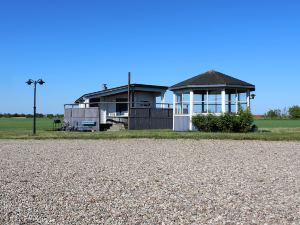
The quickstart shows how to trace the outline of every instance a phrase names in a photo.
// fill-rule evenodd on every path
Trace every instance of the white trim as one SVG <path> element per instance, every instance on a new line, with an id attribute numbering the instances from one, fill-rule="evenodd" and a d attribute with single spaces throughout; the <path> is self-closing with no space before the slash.
<path id="1" fill-rule="evenodd" d="M 206 99 L 207 97 L 206 102 L 206 113 L 208 113 L 209 108 L 208 110 L 209 104 L 209 92 L 207 89 L 206 95 Z"/>
<path id="2" fill-rule="evenodd" d="M 247 107 L 250 111 L 250 92 L 248 89 L 247 94 Z"/>
<path id="3" fill-rule="evenodd" d="M 221 112 L 224 113 L 226 112 L 226 95 L 225 90 L 224 88 L 221 92 L 221 104 L 222 104 L 221 108 Z"/>
<path id="4" fill-rule="evenodd" d="M 174 91 L 173 96 L 173 132 L 175 129 L 175 120 L 174 117 L 175 119 L 176 109 L 176 95 Z"/>
<path id="5" fill-rule="evenodd" d="M 239 99 L 239 94 L 236 89 L 235 99 L 236 103 L 236 113 L 238 113 L 238 109 Z"/>
<path id="6" fill-rule="evenodd" d="M 191 131 L 193 128 L 192 120 L 193 110 L 193 104 L 194 104 L 193 102 L 194 98 L 194 94 L 193 90 L 190 90 L 190 97 L 189 95 L 190 99 L 190 114 L 189 112 L 190 117 L 189 130 Z"/>

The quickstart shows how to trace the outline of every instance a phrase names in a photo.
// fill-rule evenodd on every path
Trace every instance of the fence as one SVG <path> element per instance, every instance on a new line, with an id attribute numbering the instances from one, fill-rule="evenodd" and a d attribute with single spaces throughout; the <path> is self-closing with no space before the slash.
<path id="1" fill-rule="evenodd" d="M 153 108 L 132 108 L 130 114 L 130 129 L 172 129 L 173 123 L 173 109 Z"/>
<path id="2" fill-rule="evenodd" d="M 83 124 L 86 122 L 91 121 L 95 122 L 95 126 L 90 126 L 89 129 L 98 131 L 103 129 L 103 127 L 107 127 L 107 124 L 119 123 L 123 123 L 127 128 L 128 122 L 128 110 L 121 113 L 113 112 L 112 108 L 116 108 L 116 104 L 125 104 L 123 103 L 109 102 L 101 103 L 97 103 L 98 107 L 94 107 L 84 106 L 78 107 L 78 104 L 66 104 L 64 114 L 64 120 L 72 127 L 76 130 L 84 129 Z M 173 109 L 169 108 L 164 108 L 144 107 L 138 108 L 132 107 L 134 108 L 130 108 L 130 129 L 172 129 L 173 123 Z M 163 104 L 159 104 L 160 106 Z"/>

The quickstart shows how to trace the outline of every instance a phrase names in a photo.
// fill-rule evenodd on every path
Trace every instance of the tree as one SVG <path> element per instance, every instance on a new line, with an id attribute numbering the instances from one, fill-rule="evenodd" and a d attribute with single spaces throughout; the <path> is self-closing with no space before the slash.
<path id="1" fill-rule="evenodd" d="M 288 111 L 289 111 L 289 115 L 291 119 L 300 119 L 300 106 L 295 106 L 297 105 L 290 107 Z"/>

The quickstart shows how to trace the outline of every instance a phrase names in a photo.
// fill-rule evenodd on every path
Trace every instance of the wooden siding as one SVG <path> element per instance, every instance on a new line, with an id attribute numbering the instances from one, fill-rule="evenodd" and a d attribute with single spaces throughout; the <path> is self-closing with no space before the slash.
<path id="1" fill-rule="evenodd" d="M 171 109 L 148 108 L 147 108 L 132 108 L 131 110 L 130 123 L 130 129 L 172 129 L 173 123 L 173 110 Z"/>

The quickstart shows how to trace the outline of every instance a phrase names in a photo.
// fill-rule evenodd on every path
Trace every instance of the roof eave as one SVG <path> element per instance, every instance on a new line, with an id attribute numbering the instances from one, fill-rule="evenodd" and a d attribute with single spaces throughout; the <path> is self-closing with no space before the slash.
<path id="1" fill-rule="evenodd" d="M 83 95 L 75 101 L 75 103 L 79 103 L 85 99 L 83 98 L 89 98 L 97 96 L 98 97 L 103 97 L 117 94 L 125 92 L 127 92 L 128 88 L 128 85 L 124 85 L 122 86 L 121 86 L 101 91 L 88 93 Z M 164 91 L 168 90 L 168 87 L 166 86 L 151 85 L 139 84 L 131 84 L 131 89 L 134 90 L 139 91 L 158 92 Z"/>
<path id="2" fill-rule="evenodd" d="M 235 88 L 250 89 L 251 91 L 255 91 L 255 86 L 253 85 L 245 85 L 247 86 L 241 85 L 234 85 L 220 84 L 218 85 L 191 85 L 175 86 L 170 87 L 169 90 L 173 91 L 177 90 L 186 89 L 198 88 L 202 89 L 209 88 L 207 89 L 214 88 Z"/>

